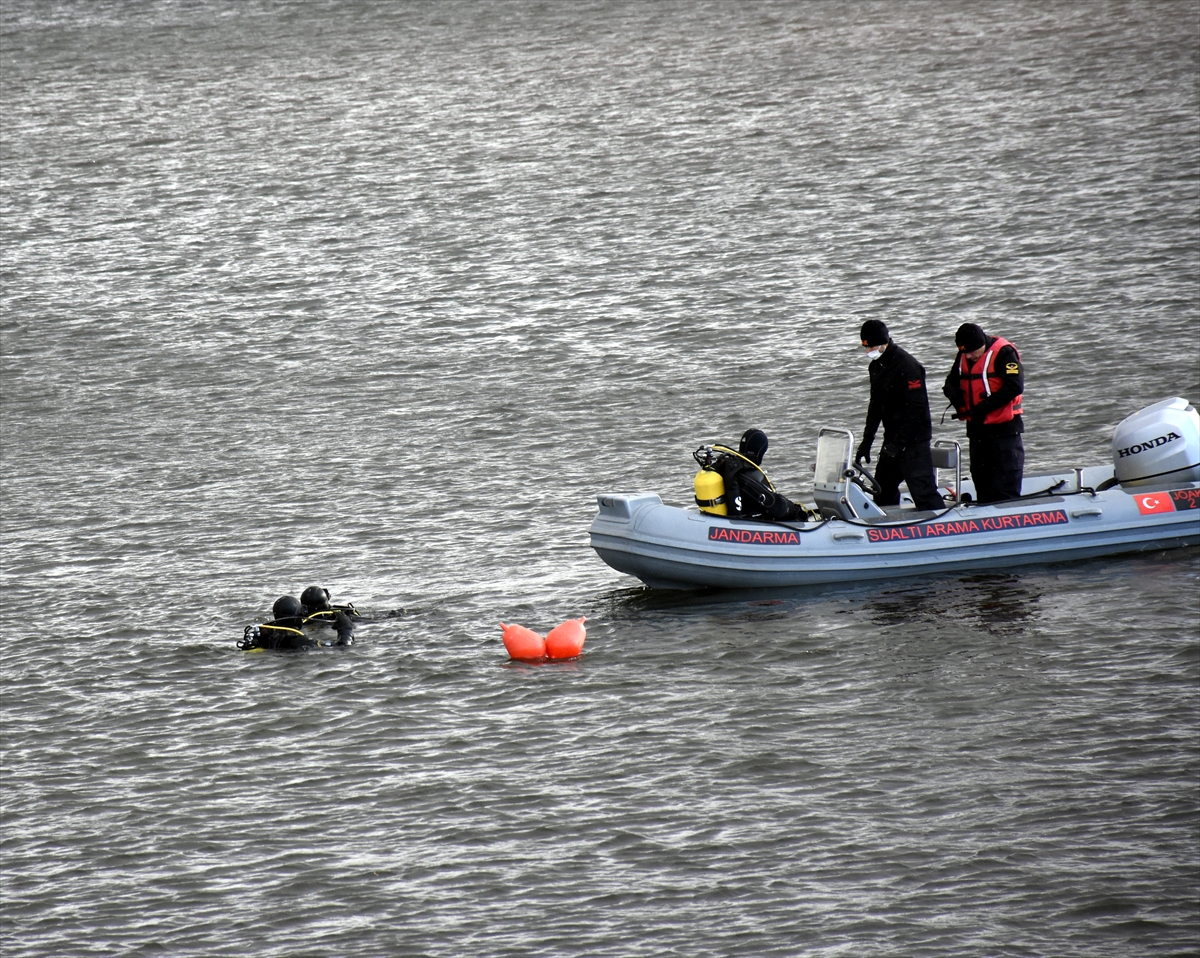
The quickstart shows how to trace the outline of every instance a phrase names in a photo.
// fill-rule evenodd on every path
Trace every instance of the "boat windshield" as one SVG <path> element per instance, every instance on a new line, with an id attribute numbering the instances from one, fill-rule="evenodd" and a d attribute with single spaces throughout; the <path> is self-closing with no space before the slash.
<path id="1" fill-rule="evenodd" d="M 818 485 L 835 486 L 842 482 L 844 471 L 849 467 L 850 449 L 852 442 L 852 435 L 846 430 L 829 430 L 822 428 L 818 435 L 816 463 L 814 480 Z"/>

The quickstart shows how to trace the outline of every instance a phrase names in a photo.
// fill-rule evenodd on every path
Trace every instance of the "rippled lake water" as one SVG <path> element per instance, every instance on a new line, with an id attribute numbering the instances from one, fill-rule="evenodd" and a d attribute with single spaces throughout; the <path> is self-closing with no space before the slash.
<path id="1" fill-rule="evenodd" d="M 804 499 L 820 425 L 861 429 L 868 387 L 856 330 L 879 317 L 940 383 L 965 320 L 1015 341 L 1025 361 L 1028 470 L 1103 463 L 1118 420 L 1169 395 L 1200 400 L 1200 16 L 1194 3 L 454 2 L 5 2 L 0 9 L 0 582 L 3 588 L 0 952 L 10 957 L 90 955 L 1129 956 L 1200 951 L 1200 559 L 1197 550 L 819 591 L 711 595 L 651 592 L 599 562 L 585 534 L 600 492 L 647 490 L 688 501 L 696 446 L 764 428 L 776 485 Z M 367 613 L 351 650 L 290 656 L 238 652 L 242 629 L 312 582 Z M 579 614 L 588 616 L 586 653 L 576 661 L 529 667 L 506 659 L 499 621 L 546 629 Z"/>

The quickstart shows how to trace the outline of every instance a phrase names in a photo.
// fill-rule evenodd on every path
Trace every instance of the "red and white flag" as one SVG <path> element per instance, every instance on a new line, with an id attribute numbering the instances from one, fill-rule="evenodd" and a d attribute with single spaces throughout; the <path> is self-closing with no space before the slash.
<path id="1" fill-rule="evenodd" d="M 1171 512 L 1175 511 L 1174 503 L 1170 494 L 1165 492 L 1145 494 L 1133 496 L 1142 515 Z"/>

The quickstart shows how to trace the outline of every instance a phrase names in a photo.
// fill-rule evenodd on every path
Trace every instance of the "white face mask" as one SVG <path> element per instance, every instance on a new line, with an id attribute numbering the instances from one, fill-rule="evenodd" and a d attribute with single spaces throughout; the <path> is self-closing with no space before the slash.
<path id="1" fill-rule="evenodd" d="M 866 353 L 867 358 L 872 361 L 881 358 L 882 352 L 877 348 L 876 348 Z"/>

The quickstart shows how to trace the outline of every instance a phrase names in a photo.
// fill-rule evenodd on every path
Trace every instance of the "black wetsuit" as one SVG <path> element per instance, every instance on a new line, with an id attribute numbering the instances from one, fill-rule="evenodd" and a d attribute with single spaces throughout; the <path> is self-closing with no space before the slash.
<path id="1" fill-rule="evenodd" d="M 881 357 L 873 360 L 868 367 L 871 389 L 863 439 L 858 451 L 858 458 L 869 458 L 869 450 L 880 425 L 884 427 L 884 441 L 876 464 L 875 477 L 883 490 L 874 499 L 879 506 L 899 504 L 899 483 L 906 482 L 917 509 L 929 510 L 944 508 L 944 502 L 937 489 L 930 448 L 932 429 L 924 368 L 913 356 L 890 340 Z"/>
<path id="2" fill-rule="evenodd" d="M 805 510 L 771 488 L 763 472 L 744 459 L 730 454 L 721 454 L 713 465 L 722 476 L 724 482 L 727 513 L 730 517 L 749 518 L 767 518 L 775 520 L 803 520 L 808 517 Z"/>
<path id="3" fill-rule="evenodd" d="M 275 651 L 296 651 L 320 647 L 352 645 L 354 628 L 351 616 L 358 616 L 352 606 L 315 610 L 312 614 L 284 617 L 247 628 L 238 648 L 247 649 L 258 648 Z"/>

